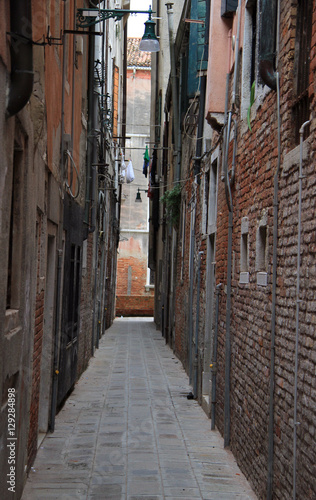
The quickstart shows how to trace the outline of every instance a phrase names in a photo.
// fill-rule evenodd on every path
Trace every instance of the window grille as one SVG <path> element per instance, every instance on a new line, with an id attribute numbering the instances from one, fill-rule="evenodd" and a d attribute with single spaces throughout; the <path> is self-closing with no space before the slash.
<path id="1" fill-rule="evenodd" d="M 312 2 L 309 0 L 298 0 L 297 9 L 296 39 L 295 54 L 295 82 L 296 98 L 293 109 L 295 128 L 295 141 L 297 145 L 299 142 L 299 131 L 302 124 L 309 119 L 310 109 L 310 102 L 308 93 L 309 81 L 310 55 L 312 24 Z M 309 127 L 306 127 L 305 132 L 305 139 L 309 134 Z"/>

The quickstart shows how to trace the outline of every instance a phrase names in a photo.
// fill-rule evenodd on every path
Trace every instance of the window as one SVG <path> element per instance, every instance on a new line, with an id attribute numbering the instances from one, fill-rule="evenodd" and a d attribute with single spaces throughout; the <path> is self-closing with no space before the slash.
<path id="1" fill-rule="evenodd" d="M 210 171 L 209 188 L 208 214 L 207 219 L 207 230 L 208 234 L 215 233 L 216 231 L 216 218 L 217 214 L 216 210 L 217 202 L 217 159 L 212 163 Z"/>
<path id="2" fill-rule="evenodd" d="M 257 237 L 257 270 L 260 271 L 265 271 L 266 253 L 267 230 L 266 226 L 261 226 L 263 227 L 259 227 Z"/>
<path id="3" fill-rule="evenodd" d="M 209 194 L 210 174 L 209 170 L 205 172 L 204 179 L 204 201 L 203 205 L 202 222 L 202 231 L 205 235 L 207 233 L 208 223 L 208 208 Z"/>
<path id="4" fill-rule="evenodd" d="M 267 257 L 268 251 L 268 236 L 267 217 L 265 213 L 259 223 L 259 226 L 257 230 L 256 249 L 256 260 L 257 282 L 258 285 L 267 286 L 267 267 L 268 261 Z"/>
<path id="5" fill-rule="evenodd" d="M 242 64 L 242 72 L 241 103 L 242 113 L 243 117 L 246 117 L 250 104 L 251 88 L 254 82 L 256 86 L 256 92 L 258 92 L 258 85 L 260 81 L 258 71 L 258 13 L 257 0 L 248 0 L 246 4 L 245 15 L 243 51 Z"/>
<path id="6" fill-rule="evenodd" d="M 257 35 L 257 1 L 253 1 L 249 10 L 249 13 L 251 17 L 251 58 L 250 79 L 249 84 L 250 90 L 253 83 L 256 79 L 256 57 Z"/>
<path id="7" fill-rule="evenodd" d="M 297 7 L 296 35 L 295 50 L 295 65 L 294 69 L 295 73 L 295 103 L 293 109 L 295 128 L 295 143 L 298 144 L 300 139 L 299 134 L 300 128 L 305 121 L 309 120 L 310 110 L 310 104 L 308 92 L 309 82 L 310 54 L 311 43 L 313 4 L 310 0 L 298 0 Z M 305 127 L 305 139 L 309 133 L 309 128 Z"/>
<path id="8" fill-rule="evenodd" d="M 249 231 L 249 222 L 247 217 L 243 217 L 241 224 L 241 232 L 240 255 L 240 277 L 239 282 L 242 284 L 249 283 L 249 237 L 248 239 Z"/>
<path id="9" fill-rule="evenodd" d="M 207 43 L 205 39 L 205 27 L 206 5 L 206 0 L 193 0 L 191 3 L 191 19 L 194 19 L 204 21 L 204 24 L 198 23 L 194 23 L 190 24 L 189 51 L 188 64 L 187 68 L 188 72 L 187 90 L 189 98 L 194 97 L 199 87 L 199 78 L 198 74 L 201 69 L 203 71 L 207 69 L 208 50 Z"/>
<path id="10" fill-rule="evenodd" d="M 155 284 L 155 273 L 154 271 L 150 269 L 150 273 L 149 284 L 152 286 L 156 285 Z"/>
<path id="11" fill-rule="evenodd" d="M 23 189 L 21 176 L 23 169 L 23 161 L 24 157 L 23 152 L 20 147 L 16 145 L 15 147 L 13 167 L 13 177 L 11 201 L 10 227 L 9 234 L 8 267 L 6 309 L 19 309 L 20 305 L 20 291 L 21 269 L 22 247 L 21 235 L 22 233 L 23 213 L 22 206 L 22 197 Z"/>
<path id="12" fill-rule="evenodd" d="M 181 251 L 181 267 L 180 276 L 181 282 L 184 278 L 184 274 L 185 256 L 185 248 L 186 218 L 186 211 L 187 209 L 186 204 L 186 200 L 182 200 L 181 221 L 180 231 Z"/>

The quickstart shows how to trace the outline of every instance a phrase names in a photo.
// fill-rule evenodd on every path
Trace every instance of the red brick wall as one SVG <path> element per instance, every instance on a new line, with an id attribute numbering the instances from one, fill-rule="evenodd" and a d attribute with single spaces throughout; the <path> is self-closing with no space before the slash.
<path id="1" fill-rule="evenodd" d="M 243 470 L 251 481 L 259 497 L 265 498 L 267 483 L 268 423 L 271 343 L 271 314 L 273 230 L 273 186 L 277 163 L 277 116 L 276 93 L 270 91 L 257 111 L 252 124 L 252 132 L 242 134 L 239 130 L 236 181 L 233 190 L 234 215 L 233 230 L 233 260 L 231 326 L 232 353 L 231 360 L 231 448 Z M 292 105 L 294 101 L 293 82 L 293 70 L 295 27 L 295 10 L 290 8 L 292 2 L 283 2 L 281 14 L 281 117 L 282 121 L 281 138 L 281 169 L 279 177 L 278 267 L 277 281 L 275 389 L 274 402 L 274 498 L 286 499 L 292 496 L 293 470 L 293 415 L 296 287 L 298 200 L 298 157 L 295 165 L 289 169 L 285 167 L 287 153 L 294 149 L 294 125 L 292 115 Z M 312 472 L 316 460 L 315 449 L 313 445 L 315 421 L 311 407 L 315 405 L 316 395 L 313 347 L 316 341 L 315 290 L 315 231 L 316 181 L 314 161 L 315 142 L 313 132 L 309 139 L 311 151 L 304 165 L 303 193 L 300 328 L 299 353 L 299 381 L 297 443 L 297 498 L 313 498 L 316 490 L 316 482 Z M 224 428 L 224 408 L 226 304 L 226 294 L 222 290 L 220 304 L 217 387 L 216 423 L 222 433 Z M 219 184 L 218 218 L 216 248 L 216 281 L 227 284 L 227 237 L 228 217 L 223 184 Z M 268 239 L 268 287 L 257 286 L 255 265 L 256 253 L 256 231 L 264 210 L 267 215 Z M 248 285 L 239 284 L 241 223 L 242 216 L 249 219 L 249 266 L 250 280 Z M 312 71 L 310 93 L 315 110 L 314 91 L 315 75 Z M 311 66 L 315 68 L 315 48 Z M 316 25 L 314 21 L 313 34 L 314 38 Z"/>
<path id="2" fill-rule="evenodd" d="M 152 295 L 147 296 L 141 295 L 135 295 L 131 296 L 117 296 L 116 303 L 116 316 L 153 316 L 154 306 L 154 296 Z"/>
<path id="3" fill-rule="evenodd" d="M 131 316 L 153 316 L 154 298 L 154 290 L 152 289 L 146 290 L 147 274 L 147 260 L 133 257 L 123 258 L 118 259 L 117 272 L 118 272 L 116 310 L 116 315 Z M 128 275 L 128 271 L 131 267 L 131 279 L 130 290 L 129 292 Z"/>
<path id="4" fill-rule="evenodd" d="M 147 260 L 141 259 L 143 260 L 133 257 L 126 258 L 122 258 L 118 259 L 118 274 L 119 278 L 117 284 L 117 295 L 128 295 L 128 269 L 131 268 L 131 295 L 145 295 L 145 288 L 147 280 Z"/>
<path id="5" fill-rule="evenodd" d="M 44 307 L 44 299 L 45 295 L 41 285 L 41 257 L 42 259 L 41 249 L 43 242 L 42 226 L 43 222 L 42 216 L 38 215 L 37 217 L 38 229 L 38 238 L 37 242 L 38 248 L 37 275 L 37 285 L 35 319 L 35 331 L 34 336 L 33 359 L 32 384 L 32 391 L 30 413 L 30 423 L 28 441 L 28 468 L 30 468 L 35 458 L 37 451 L 38 420 L 39 404 L 40 379 L 43 331 Z"/>
<path id="6" fill-rule="evenodd" d="M 266 498 L 267 476 L 269 400 L 271 341 L 273 222 L 274 177 L 278 160 L 277 137 L 277 92 L 269 91 L 262 99 L 253 119 L 251 132 L 239 122 L 236 179 L 232 189 L 233 207 L 232 301 L 231 308 L 231 448 L 243 471 L 250 480 L 259 498 Z M 294 101 L 293 76 L 296 10 L 289 0 L 281 4 L 280 82 L 281 118 L 281 167 L 279 177 L 278 212 L 278 241 L 274 413 L 274 499 L 285 500 L 292 497 L 293 469 L 293 432 L 296 290 L 298 202 L 298 151 L 295 162 L 289 166 L 288 154 L 295 149 L 292 108 Z M 309 150 L 303 168 L 301 267 L 298 391 L 297 464 L 297 499 L 314 499 L 316 488 L 315 408 L 316 402 L 315 368 L 316 322 L 316 186 L 315 157 L 316 145 L 315 132 L 316 6 L 314 1 L 313 30 L 309 95 L 311 100 L 311 131 L 307 146 Z M 218 190 L 216 249 L 216 283 L 223 283 L 220 295 L 218 331 L 218 356 L 216 422 L 220 432 L 224 433 L 224 404 L 227 264 L 228 214 L 224 185 L 219 179 Z M 176 353 L 188 369 L 189 273 L 190 226 L 190 207 L 188 207 L 185 243 L 184 276 L 180 281 L 181 255 L 180 241 L 177 263 L 175 338 Z M 265 212 L 267 219 L 267 266 L 268 286 L 257 286 L 256 255 L 256 235 L 260 220 Z M 241 220 L 247 216 L 249 223 L 249 284 L 240 284 L 240 258 Z M 198 195 L 196 204 L 195 263 L 193 309 L 193 330 L 195 335 L 197 252 L 206 248 L 201 235 L 201 201 Z M 203 347 L 205 276 L 205 261 L 203 261 L 201 288 L 201 322 L 199 347 Z M 190 178 L 190 144 L 183 142 L 182 179 Z M 192 176 L 183 189 L 183 197 L 192 200 Z M 203 368 L 199 357 L 199 374 Z"/>

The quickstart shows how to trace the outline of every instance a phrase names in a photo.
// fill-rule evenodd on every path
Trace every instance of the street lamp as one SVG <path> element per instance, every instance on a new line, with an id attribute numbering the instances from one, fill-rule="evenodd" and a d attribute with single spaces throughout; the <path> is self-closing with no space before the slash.
<path id="1" fill-rule="evenodd" d="M 135 202 L 142 202 L 141 195 L 141 191 L 143 191 L 147 193 L 148 191 L 149 190 L 141 189 L 138 188 L 138 190 L 136 194 L 136 197 Z"/>
<path id="2" fill-rule="evenodd" d="M 77 27 L 86 28 L 95 25 L 100 22 L 112 18 L 116 20 L 120 20 L 127 14 L 148 14 L 149 18 L 145 23 L 145 32 L 140 43 L 139 48 L 141 51 L 152 52 L 156 52 L 160 50 L 159 42 L 155 34 L 155 23 L 152 19 L 152 13 L 151 6 L 149 6 L 149 10 L 144 11 L 123 9 L 114 9 L 82 8 L 77 8 Z"/>

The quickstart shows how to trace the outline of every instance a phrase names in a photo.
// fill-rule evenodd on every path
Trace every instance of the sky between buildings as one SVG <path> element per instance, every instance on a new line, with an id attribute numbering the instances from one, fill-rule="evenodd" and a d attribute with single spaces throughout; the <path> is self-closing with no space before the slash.
<path id="1" fill-rule="evenodd" d="M 128 21 L 128 37 L 142 37 L 144 33 L 144 24 L 148 19 L 148 14 L 138 14 L 136 15 L 130 15 Z M 147 0 L 130 0 L 130 10 L 148 10 L 151 4 L 150 0 L 146 1 Z"/>

